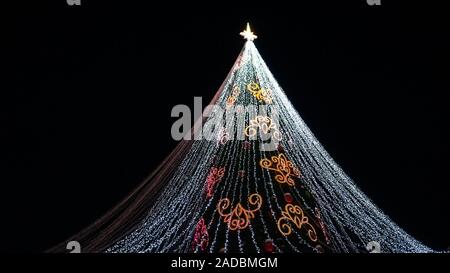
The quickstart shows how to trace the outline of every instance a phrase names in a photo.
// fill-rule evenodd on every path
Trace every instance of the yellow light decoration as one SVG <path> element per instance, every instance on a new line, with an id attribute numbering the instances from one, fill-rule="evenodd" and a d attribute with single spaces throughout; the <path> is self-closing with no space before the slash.
<path id="1" fill-rule="evenodd" d="M 260 129 L 264 134 L 268 134 L 271 130 L 272 132 L 272 136 L 276 141 L 280 141 L 282 138 L 281 134 L 278 129 L 276 125 L 272 120 L 272 119 L 266 116 L 258 116 L 254 119 L 250 121 L 250 125 L 245 128 L 244 133 L 247 137 L 252 137 L 256 135 L 258 131 L 257 129 Z"/>
<path id="2" fill-rule="evenodd" d="M 274 171 L 277 173 L 275 180 L 281 184 L 285 183 L 290 186 L 294 186 L 295 184 L 294 180 L 290 177 L 292 176 L 296 177 L 300 177 L 301 174 L 299 170 L 295 167 L 291 161 L 287 160 L 286 156 L 282 153 L 277 156 L 272 156 L 270 160 L 266 158 L 260 160 L 260 166 L 263 168 Z"/>
<path id="3" fill-rule="evenodd" d="M 247 85 L 247 90 L 252 93 L 252 94 L 257 100 L 261 102 L 265 102 L 267 104 L 271 104 L 272 102 L 272 98 L 271 94 L 272 92 L 268 89 L 261 88 L 258 83 L 253 82 Z"/>
<path id="4" fill-rule="evenodd" d="M 246 209 L 239 203 L 233 208 L 232 208 L 230 200 L 226 198 L 220 200 L 217 206 L 217 210 L 220 216 L 224 217 L 223 221 L 228 224 L 228 228 L 231 230 L 237 230 L 237 229 L 241 230 L 246 228 L 249 224 L 251 219 L 255 217 L 254 213 L 260 209 L 262 204 L 262 198 L 259 194 L 255 193 L 248 197 L 248 201 L 250 205 L 257 206 L 252 209 Z M 224 213 L 224 210 L 228 209 L 229 207 L 231 211 L 228 213 Z"/>
<path id="5" fill-rule="evenodd" d="M 284 211 L 282 211 L 282 217 L 278 219 L 277 223 L 278 229 L 282 235 L 287 236 L 292 233 L 292 228 L 290 223 L 293 223 L 299 230 L 303 227 L 305 227 L 307 231 L 308 236 L 311 241 L 316 242 L 317 240 L 317 234 L 313 226 L 309 223 L 309 219 L 304 213 L 301 207 L 297 205 L 287 204 L 286 203 Z"/>
<path id="6" fill-rule="evenodd" d="M 226 103 L 226 107 L 228 108 L 234 105 L 240 93 L 240 90 L 238 86 L 234 85 L 232 90 L 232 94 L 228 97 Z"/>
<path id="7" fill-rule="evenodd" d="M 234 105 L 234 104 L 236 100 L 236 98 L 232 96 L 228 97 L 227 100 L 226 104 L 227 108 L 228 108 Z"/>
<path id="8" fill-rule="evenodd" d="M 256 39 L 257 37 L 251 30 L 249 23 L 247 23 L 246 28 L 245 30 L 240 33 L 240 35 L 244 37 L 244 39 L 249 40 L 247 41 L 252 41 Z"/>

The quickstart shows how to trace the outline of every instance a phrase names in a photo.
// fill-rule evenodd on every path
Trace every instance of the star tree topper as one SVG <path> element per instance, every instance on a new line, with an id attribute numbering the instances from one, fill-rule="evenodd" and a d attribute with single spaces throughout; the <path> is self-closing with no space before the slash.
<path id="1" fill-rule="evenodd" d="M 247 41 L 252 41 L 256 39 L 258 37 L 251 31 L 249 23 L 247 23 L 246 28 L 245 30 L 240 33 L 240 35 L 244 37 L 244 39 L 249 40 Z"/>

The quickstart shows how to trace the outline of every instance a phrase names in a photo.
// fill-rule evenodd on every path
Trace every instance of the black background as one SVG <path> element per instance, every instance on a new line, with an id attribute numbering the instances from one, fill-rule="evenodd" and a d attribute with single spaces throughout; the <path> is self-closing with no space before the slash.
<path id="1" fill-rule="evenodd" d="M 63 0 L 26 2 L 11 11 L 6 38 L 6 80 L 9 84 L 1 92 L 1 169 L 1 252 L 40 252 L 64 240 L 102 215 L 138 184 L 154 169 L 176 144 L 170 135 L 172 107 L 178 104 L 193 105 L 193 96 L 202 96 L 205 103 L 211 99 L 227 74 L 244 43 L 238 34 L 249 20 L 259 38 L 254 42 L 269 67 L 303 118 L 327 150 L 368 196 L 396 222 L 413 236 L 437 250 L 450 246 L 449 161 L 449 63 L 448 23 L 443 8 L 424 1 L 420 3 L 383 1 L 381 6 L 368 6 L 365 1 L 315 1 L 294 6 L 281 2 L 245 4 L 229 2 L 209 4 L 160 4 L 82 0 L 82 6 L 69 6 Z"/>

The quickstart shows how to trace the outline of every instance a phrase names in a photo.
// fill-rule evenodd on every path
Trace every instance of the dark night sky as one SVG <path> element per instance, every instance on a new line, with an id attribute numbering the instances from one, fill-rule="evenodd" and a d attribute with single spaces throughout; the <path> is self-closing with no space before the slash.
<path id="1" fill-rule="evenodd" d="M 6 63 L 8 67 L 7 78 L 12 84 L 2 90 L 1 137 L 7 139 L 1 144 L 2 174 L 1 182 L 2 252 L 40 252 L 65 239 L 98 218 L 122 198 L 151 172 L 176 144 L 170 137 L 172 107 L 177 104 L 193 105 L 193 96 L 203 96 L 204 103 L 210 100 L 227 74 L 244 43 L 238 34 L 249 20 L 259 38 L 254 42 L 269 67 L 303 118 L 327 150 L 373 201 L 404 229 L 429 246 L 442 249 L 450 246 L 449 161 L 449 61 L 448 23 L 438 7 L 426 6 L 425 0 L 417 7 L 406 1 L 394 7 L 384 0 L 381 7 L 369 7 L 364 1 L 333 1 L 287 6 L 278 1 L 273 5 L 256 4 L 249 6 L 228 3 L 226 8 L 221 6 L 159 7 L 122 1 L 117 3 L 82 0 L 82 7 L 68 7 L 64 1 L 38 2 L 15 9 L 10 24 Z"/>

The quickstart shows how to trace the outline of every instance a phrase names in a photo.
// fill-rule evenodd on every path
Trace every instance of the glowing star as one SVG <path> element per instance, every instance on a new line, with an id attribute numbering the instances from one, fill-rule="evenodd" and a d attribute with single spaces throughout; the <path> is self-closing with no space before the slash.
<path id="1" fill-rule="evenodd" d="M 249 40 L 247 41 L 252 41 L 256 39 L 258 37 L 251 31 L 249 23 L 247 23 L 246 29 L 239 34 L 245 38 L 243 39 Z"/>

